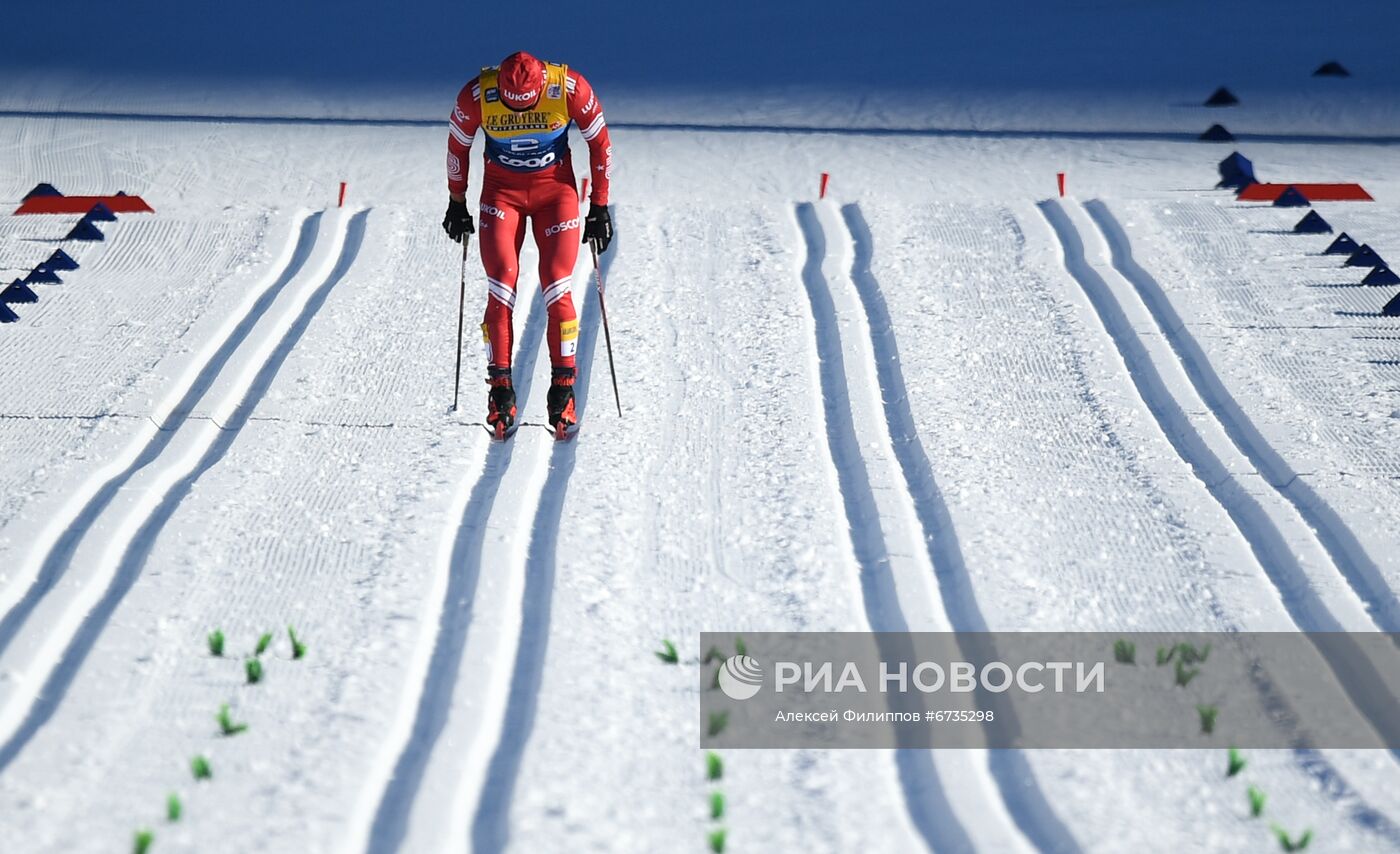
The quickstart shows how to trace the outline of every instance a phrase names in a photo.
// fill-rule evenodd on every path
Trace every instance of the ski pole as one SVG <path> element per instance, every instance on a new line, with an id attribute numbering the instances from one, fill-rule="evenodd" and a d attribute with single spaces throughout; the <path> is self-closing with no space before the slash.
<path id="1" fill-rule="evenodd" d="M 459 297 L 459 307 L 456 346 L 456 364 L 454 380 L 454 390 L 452 408 L 453 413 L 458 410 L 462 356 L 463 323 L 465 296 L 465 281 L 468 252 L 468 237 L 463 234 L 462 245 L 462 255 Z"/>
<path id="2" fill-rule="evenodd" d="M 604 330 L 610 370 L 618 414 L 622 417 L 618 387 L 605 302 L 604 297 L 605 286 L 599 260 L 599 255 L 596 241 L 590 241 L 590 245 L 595 272 L 601 317 Z"/>

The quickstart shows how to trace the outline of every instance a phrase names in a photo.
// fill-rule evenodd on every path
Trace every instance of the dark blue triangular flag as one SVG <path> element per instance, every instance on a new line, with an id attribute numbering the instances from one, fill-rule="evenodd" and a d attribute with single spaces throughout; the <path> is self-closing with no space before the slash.
<path id="1" fill-rule="evenodd" d="M 16 314 L 5 305 L 0 302 L 0 323 L 11 323 L 16 321 L 19 319 L 17 314 Z"/>
<path id="2" fill-rule="evenodd" d="M 1313 72 L 1313 76 L 1350 77 L 1349 71 L 1337 61 L 1329 61 L 1320 66 Z"/>
<path id="3" fill-rule="evenodd" d="M 1274 200 L 1273 205 L 1277 207 L 1303 207 L 1310 206 L 1309 200 L 1295 187 L 1289 186 Z"/>
<path id="4" fill-rule="evenodd" d="M 1378 265 L 1363 279 L 1362 284 L 1368 286 L 1376 286 L 1395 285 L 1400 284 L 1400 276 L 1398 276 L 1385 265 Z"/>
<path id="5" fill-rule="evenodd" d="M 1294 227 L 1293 232 L 1304 234 L 1314 234 L 1331 233 L 1334 229 L 1315 211 L 1309 211 Z"/>
<path id="6" fill-rule="evenodd" d="M 46 183 L 41 183 L 37 185 L 23 197 L 24 202 L 34 197 L 43 197 L 62 196 L 62 193 L 56 189 L 53 185 Z"/>
<path id="7" fill-rule="evenodd" d="M 1219 124 L 1214 124 L 1200 135 L 1199 139 L 1203 141 L 1210 141 L 1219 142 L 1234 141 L 1235 137 L 1226 128 Z"/>
<path id="8" fill-rule="evenodd" d="M 30 272 L 24 280 L 24 284 L 60 284 L 61 280 L 56 272 L 42 265 L 40 265 Z"/>
<path id="9" fill-rule="evenodd" d="M 1395 317 L 1400 315 L 1400 294 L 1390 300 L 1381 311 L 1383 315 Z"/>
<path id="10" fill-rule="evenodd" d="M 1204 103 L 1205 106 L 1212 107 L 1233 106 L 1239 103 L 1238 99 L 1227 87 L 1219 87 Z"/>
<path id="11" fill-rule="evenodd" d="M 1222 180 L 1216 186 L 1240 190 L 1257 182 L 1252 162 L 1236 151 L 1220 162 L 1217 166 Z"/>
<path id="12" fill-rule="evenodd" d="M 86 214 L 86 218 L 94 222 L 112 222 L 117 220 L 116 216 L 106 205 L 101 202 L 97 202 L 93 206 Z"/>
<path id="13" fill-rule="evenodd" d="M 57 249 L 42 266 L 54 271 L 69 271 L 78 269 L 79 265 L 74 259 L 61 249 Z"/>
<path id="14" fill-rule="evenodd" d="M 99 229 L 90 221 L 84 216 L 63 239 L 67 240 L 88 241 L 104 241 L 105 237 Z"/>
<path id="15" fill-rule="evenodd" d="M 1329 255 L 1341 254 L 1350 255 L 1356 252 L 1360 247 L 1356 243 L 1347 233 L 1343 232 L 1332 242 L 1323 253 Z"/>
<path id="16" fill-rule="evenodd" d="M 1345 266 L 1374 267 L 1384 265 L 1386 261 L 1367 244 L 1363 244 L 1359 249 L 1350 256 L 1345 263 Z"/>
<path id="17" fill-rule="evenodd" d="M 14 303 L 32 303 L 38 301 L 38 295 L 17 278 L 0 293 L 0 301 L 7 304 Z"/>

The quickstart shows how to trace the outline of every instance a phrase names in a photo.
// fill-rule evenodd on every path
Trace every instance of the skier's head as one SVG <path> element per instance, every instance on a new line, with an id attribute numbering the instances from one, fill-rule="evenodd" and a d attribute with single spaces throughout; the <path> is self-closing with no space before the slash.
<path id="1" fill-rule="evenodd" d="M 521 51 L 512 54 L 504 59 L 499 67 L 498 86 L 502 102 L 512 109 L 521 110 L 528 109 L 537 103 L 545 84 L 546 68 L 544 63 L 526 52 Z"/>

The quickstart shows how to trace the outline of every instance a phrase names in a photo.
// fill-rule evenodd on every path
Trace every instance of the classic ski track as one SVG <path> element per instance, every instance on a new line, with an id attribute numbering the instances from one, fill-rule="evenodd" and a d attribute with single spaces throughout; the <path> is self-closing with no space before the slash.
<path id="1" fill-rule="evenodd" d="M 251 290 L 241 310 L 235 313 L 194 359 L 172 391 L 157 404 L 151 416 L 121 454 L 85 479 L 65 506 L 40 533 L 23 566 L 0 592 L 0 654 L 39 598 L 48 592 L 62 575 L 65 561 L 90 523 L 112 499 L 118 489 L 141 467 L 151 461 L 170 441 L 172 417 L 179 424 L 207 392 L 220 371 L 284 287 L 304 265 L 312 250 L 321 213 L 302 215 L 272 269 L 261 285 Z"/>
<path id="2" fill-rule="evenodd" d="M 889 453 L 897 461 L 908 512 L 913 515 L 928 553 L 928 564 L 938 585 L 929 602 L 944 611 L 953 632 L 987 632 L 987 625 L 979 607 L 951 516 L 916 427 L 904 379 L 893 321 L 879 283 L 872 271 L 873 237 L 857 202 L 842 206 L 841 219 L 853 248 L 849 277 L 862 313 L 855 319 L 864 329 L 874 358 L 862 360 L 867 382 L 872 373 L 878 381 Z M 992 776 L 984 785 L 997 792 L 1023 836 L 1042 851 L 1078 851 L 1078 843 L 1051 808 L 1022 751 L 1011 750 L 941 752 L 937 757 L 941 764 L 955 765 L 944 757 L 957 757 L 960 762 L 972 762 L 974 757 L 984 758 L 988 767 L 974 770 L 977 777 Z M 965 771 L 955 778 L 966 779 Z"/>
<path id="3" fill-rule="evenodd" d="M 541 431 L 524 428 L 506 442 L 490 442 L 463 506 L 458 527 L 442 545 L 437 587 L 444 592 L 434 613 L 424 619 L 437 622 L 427 665 L 414 669 L 423 675 L 410 707 L 415 711 L 398 726 L 392 759 L 383 762 L 364 815 L 373 822 L 352 829 L 348 847 L 375 852 L 466 849 L 467 825 L 489 762 L 492 734 L 501 731 L 510 689 L 513 650 L 508 641 L 521 636 L 527 550 L 517 544 L 529 542 L 528 527 L 540 502 L 545 478 L 544 444 L 555 442 Z M 523 422 L 547 321 L 538 286 L 528 287 L 529 313 L 524 332 L 517 341 L 515 369 L 518 414 Z M 494 560 L 487 534 L 493 529 L 507 553 Z M 485 686 L 467 697 L 455 697 L 459 685 Z"/>
<path id="4" fill-rule="evenodd" d="M 548 643 L 557 558 L 557 542 L 570 478 L 575 465 L 577 435 L 570 442 L 553 444 L 546 480 L 535 508 L 524 569 L 525 582 L 520 625 L 509 692 L 500 733 L 477 792 L 471 831 L 471 849 L 474 854 L 502 851 L 509 840 L 510 810 L 524 752 L 534 726 Z M 601 318 L 597 293 L 585 280 L 576 363 L 582 368 L 576 377 L 575 395 L 579 424 L 584 424 Z M 615 238 L 609 252 L 600 259 L 605 280 L 621 243 Z"/>
<path id="5" fill-rule="evenodd" d="M 1373 669 L 1355 666 L 1360 651 L 1340 649 L 1352 645 L 1345 632 L 1347 623 L 1369 622 L 1369 614 L 1348 587 L 1343 597 L 1318 591 L 1305 562 L 1309 545 L 1315 553 L 1323 550 L 1317 541 L 1300 545 L 1280 530 L 1280 520 L 1297 532 L 1313 533 L 1302 520 L 1288 517 L 1297 510 L 1276 490 L 1250 490 L 1240 477 L 1258 473 L 1230 442 L 1219 420 L 1198 428 L 1186 412 L 1214 413 L 1202 399 L 1191 400 L 1196 387 L 1175 375 L 1189 372 L 1174 351 L 1152 342 L 1130 319 L 1129 312 L 1146 306 L 1125 306 L 1120 298 L 1137 294 L 1129 281 L 1115 289 L 1088 258 L 1076 217 L 1089 221 L 1087 212 L 1072 218 L 1061 203 L 1049 199 L 1037 205 L 1060 248 L 1067 273 L 1081 289 L 1093 313 L 1113 343 L 1135 390 L 1168 442 L 1229 517 L 1279 595 L 1281 603 L 1298 630 L 1310 633 L 1315 647 L 1359 713 L 1373 723 L 1395 714 L 1396 702 L 1388 686 Z M 1332 786 L 1350 788 L 1337 770 L 1315 751 L 1300 749 L 1294 755 L 1305 773 Z M 1363 801 L 1351 814 L 1363 827 L 1391 836 L 1395 826 Z M 1157 362 L 1163 359 L 1175 382 L 1168 382 Z M 1105 272 L 1122 277 L 1104 262 Z"/>
<path id="6" fill-rule="evenodd" d="M 165 422 L 120 473 L 98 484 L 87 500 L 74 499 L 77 510 L 42 558 L 40 580 L 7 618 L 8 629 L 0 655 L 10 671 L 19 675 L 0 715 L 0 770 L 7 766 L 52 715 L 118 605 L 135 582 L 159 534 L 201 474 L 221 460 L 318 309 L 352 264 L 363 238 L 367 209 L 333 215 L 327 226 L 319 214 L 304 220 L 295 250 L 275 278 L 208 358 L 191 370 L 196 377 L 160 419 Z M 14 643 L 31 622 L 48 628 L 20 647 Z M 208 417 L 193 417 L 192 407 L 209 402 Z M 328 242 L 316 235 L 318 226 L 335 229 Z M 301 275 L 312 258 L 320 258 L 312 273 Z M 92 560 L 80 560 L 85 552 L 95 553 Z"/>
<path id="7" fill-rule="evenodd" d="M 897 357 L 882 300 L 871 300 L 868 232 L 856 231 L 863 223 L 857 211 L 847 213 L 846 226 L 829 203 L 797 205 L 797 225 L 808 251 L 801 273 L 813 320 L 828 447 L 848 519 L 855 557 L 860 567 L 867 619 L 874 632 L 947 631 L 981 623 L 967 588 L 966 571 L 944 511 L 941 524 L 932 523 L 942 502 L 925 462 L 922 478 L 910 482 L 908 444 L 919 441 L 899 412 L 906 395 L 886 368 Z M 1022 759 L 1012 758 L 1016 780 L 974 761 L 979 752 L 899 750 L 895 752 L 899 778 L 911 820 L 932 850 L 1023 850 L 1032 845 L 1046 851 L 1077 851 L 1079 847 L 1049 809 Z M 852 396 L 880 440 L 876 450 L 858 440 Z M 826 234 L 846 227 L 852 242 L 829 252 Z M 838 263 L 849 258 L 851 281 L 845 270 L 823 271 L 823 261 Z M 1006 751 L 992 751 L 993 761 L 1009 755 Z M 885 420 L 893 414 L 897 429 Z"/>
<path id="8" fill-rule="evenodd" d="M 1093 199 L 1082 205 L 1108 249 L 1112 267 L 1132 288 L 1176 358 L 1196 394 L 1237 449 L 1252 464 L 1262 480 L 1290 503 L 1315 535 L 1318 542 L 1382 631 L 1394 631 L 1394 596 L 1380 576 L 1379 570 L 1338 514 L 1312 490 L 1263 436 L 1234 398 L 1159 283 L 1135 259 L 1128 236 L 1103 200 Z M 1353 822 L 1395 844 L 1400 844 L 1400 826 L 1366 801 L 1333 763 L 1319 751 L 1308 747 L 1293 748 L 1295 763 L 1333 802 L 1346 803 Z"/>
<path id="9" fill-rule="evenodd" d="M 1083 204 L 1110 249 L 1113 267 L 1134 289 L 1183 368 L 1196 393 L 1242 455 L 1246 457 L 1267 484 L 1289 502 L 1312 531 L 1332 563 L 1364 604 L 1377 629 L 1386 632 L 1400 632 L 1400 602 L 1385 581 L 1379 568 L 1337 512 L 1294 470 L 1259 430 L 1225 386 L 1201 346 L 1172 305 L 1161 285 L 1135 260 L 1128 236 L 1103 200 L 1095 199 Z"/>

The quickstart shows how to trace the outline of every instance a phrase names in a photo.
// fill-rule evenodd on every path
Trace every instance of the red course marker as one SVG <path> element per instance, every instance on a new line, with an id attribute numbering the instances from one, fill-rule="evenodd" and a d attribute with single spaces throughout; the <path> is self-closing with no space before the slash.
<path id="1" fill-rule="evenodd" d="M 1327 201 L 1374 201 L 1373 197 L 1357 183 L 1316 184 L 1254 183 L 1243 189 L 1236 198 L 1241 201 L 1263 201 L 1272 202 L 1290 186 L 1296 187 L 1310 202 Z"/>
<path id="2" fill-rule="evenodd" d="M 823 198 L 825 197 L 829 179 L 829 173 L 823 172 L 821 176 L 819 194 L 819 198 Z"/>
<path id="3" fill-rule="evenodd" d="M 1057 179 L 1059 195 L 1062 199 L 1065 195 L 1065 187 L 1066 173 L 1062 172 L 1057 172 Z"/>
<path id="4" fill-rule="evenodd" d="M 347 186 L 347 182 L 341 180 L 339 191 L 338 207 L 343 207 Z"/>
<path id="5" fill-rule="evenodd" d="M 96 203 L 101 203 L 114 213 L 154 213 L 153 209 L 139 196 L 126 195 L 114 196 L 35 196 L 25 201 L 14 211 L 14 215 L 31 214 L 86 214 Z"/>

